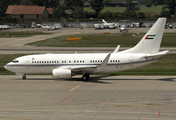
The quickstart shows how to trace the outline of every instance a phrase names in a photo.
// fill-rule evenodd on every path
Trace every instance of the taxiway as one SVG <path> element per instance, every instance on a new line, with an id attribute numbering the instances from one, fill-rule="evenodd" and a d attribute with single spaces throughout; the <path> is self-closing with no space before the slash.
<path id="1" fill-rule="evenodd" d="M 90 80 L 86 81 L 82 81 L 79 75 L 70 80 L 58 80 L 52 79 L 50 75 L 36 75 L 38 76 L 28 75 L 26 80 L 21 80 L 21 76 L 9 75 L 0 75 L 0 94 L 1 98 L 0 107 L 0 119 L 3 120 L 84 120 L 151 120 L 155 120 L 153 119 L 162 120 L 175 120 L 176 116 L 176 76 L 100 76 L 102 75 L 91 76 Z"/>

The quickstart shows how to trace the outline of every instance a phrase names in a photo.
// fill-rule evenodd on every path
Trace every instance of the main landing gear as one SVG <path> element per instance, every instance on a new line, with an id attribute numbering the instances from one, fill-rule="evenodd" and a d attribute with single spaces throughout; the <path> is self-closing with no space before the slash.
<path id="1" fill-rule="evenodd" d="M 87 73 L 82 76 L 82 80 L 85 81 L 89 79 L 90 75 Z"/>

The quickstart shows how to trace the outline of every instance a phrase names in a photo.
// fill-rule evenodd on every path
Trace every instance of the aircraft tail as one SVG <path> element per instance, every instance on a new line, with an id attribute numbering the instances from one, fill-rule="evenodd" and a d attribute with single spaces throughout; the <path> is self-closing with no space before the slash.
<path id="1" fill-rule="evenodd" d="M 160 46 L 164 30 L 164 25 L 165 27 L 166 21 L 168 19 L 164 18 L 159 18 L 156 22 L 152 27 L 144 36 L 136 46 L 130 49 L 123 51 L 121 52 L 126 53 L 137 53 L 152 54 L 157 54 L 159 51 Z"/>
<path id="2" fill-rule="evenodd" d="M 107 23 L 103 18 L 102 21 L 103 23 Z"/>

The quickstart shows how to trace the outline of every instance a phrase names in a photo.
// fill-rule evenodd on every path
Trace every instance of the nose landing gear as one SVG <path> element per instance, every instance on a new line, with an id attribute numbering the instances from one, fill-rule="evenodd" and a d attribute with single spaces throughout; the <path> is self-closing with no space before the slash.
<path id="1" fill-rule="evenodd" d="M 26 76 L 24 74 L 22 78 L 24 81 L 26 78 Z"/>

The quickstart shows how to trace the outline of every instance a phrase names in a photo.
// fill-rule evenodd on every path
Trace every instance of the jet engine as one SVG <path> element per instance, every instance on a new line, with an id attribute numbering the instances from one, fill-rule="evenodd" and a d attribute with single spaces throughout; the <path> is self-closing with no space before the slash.
<path id="1" fill-rule="evenodd" d="M 59 68 L 61 69 L 54 69 L 52 70 L 52 74 L 54 78 L 71 78 L 72 74 L 71 76 L 71 70 L 69 69 L 65 69 Z"/>

